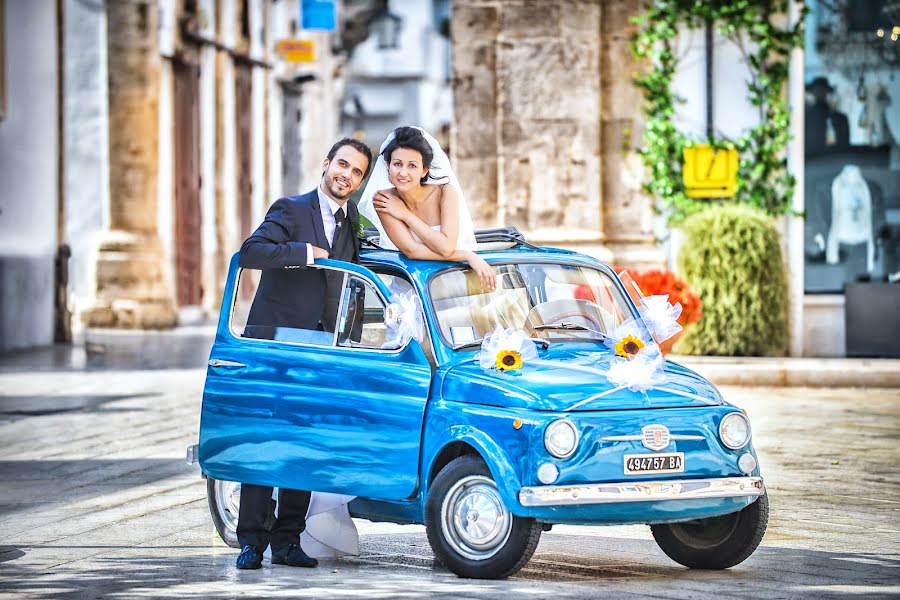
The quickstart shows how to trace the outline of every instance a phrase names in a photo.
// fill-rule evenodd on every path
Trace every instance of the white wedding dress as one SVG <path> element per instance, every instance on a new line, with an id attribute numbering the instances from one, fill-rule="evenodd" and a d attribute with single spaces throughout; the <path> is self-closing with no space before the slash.
<path id="1" fill-rule="evenodd" d="M 347 505 L 354 497 L 345 495 L 316 492 L 312 492 L 306 519 L 306 527 L 300 538 L 301 547 L 310 556 L 316 558 L 336 558 L 349 555 L 359 556 L 359 542 L 358 533 L 349 513 Z"/>
<path id="2" fill-rule="evenodd" d="M 431 147 L 433 154 L 433 159 L 429 171 L 429 184 L 448 184 L 454 187 L 458 201 L 459 227 L 457 249 L 474 250 L 476 246 L 473 223 L 464 193 L 445 153 L 436 140 L 421 128 L 417 127 Z M 390 180 L 387 165 L 382 155 L 383 151 L 394 138 L 393 131 L 380 146 L 379 155 L 370 178 L 361 197 L 358 207 L 360 214 L 367 218 L 379 231 L 379 246 L 385 249 L 394 250 L 398 249 L 386 233 L 373 204 L 373 197 L 377 192 L 394 187 Z M 417 242 L 422 241 L 414 232 L 410 231 Z M 435 225 L 433 229 L 440 231 L 440 225 Z"/>

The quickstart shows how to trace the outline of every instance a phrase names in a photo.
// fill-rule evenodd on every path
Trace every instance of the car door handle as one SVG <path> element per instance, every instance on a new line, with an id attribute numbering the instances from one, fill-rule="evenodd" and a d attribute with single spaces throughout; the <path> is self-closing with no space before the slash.
<path id="1" fill-rule="evenodd" d="M 210 359 L 207 364 L 211 367 L 246 367 L 245 364 L 239 362 L 219 359 Z"/>

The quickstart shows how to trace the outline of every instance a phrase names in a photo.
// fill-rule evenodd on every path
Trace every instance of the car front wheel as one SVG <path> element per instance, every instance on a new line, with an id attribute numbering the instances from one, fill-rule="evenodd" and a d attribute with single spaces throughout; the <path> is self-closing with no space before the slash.
<path id="1" fill-rule="evenodd" d="M 659 547 L 673 560 L 687 567 L 701 569 L 724 569 L 739 564 L 751 555 L 761 541 L 766 529 L 769 509 L 767 495 L 763 494 L 757 500 L 740 511 L 721 516 L 679 523 L 655 525 L 651 526 L 652 533 Z"/>
<path id="2" fill-rule="evenodd" d="M 516 517 L 506 507 L 488 468 L 479 457 L 463 456 L 452 461 L 439 472 L 429 492 L 425 509 L 425 520 L 429 542 L 438 559 L 459 577 L 491 579 L 505 578 L 517 572 L 528 562 L 535 550 L 542 530 L 541 525 L 532 519 Z"/>

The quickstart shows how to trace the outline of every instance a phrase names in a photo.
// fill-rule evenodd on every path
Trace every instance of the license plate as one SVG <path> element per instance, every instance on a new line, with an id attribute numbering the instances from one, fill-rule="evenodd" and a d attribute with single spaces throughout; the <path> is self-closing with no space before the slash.
<path id="1" fill-rule="evenodd" d="M 684 453 L 680 452 L 678 453 L 656 454 L 633 454 L 624 456 L 624 474 L 629 475 L 678 473 L 684 471 Z"/>

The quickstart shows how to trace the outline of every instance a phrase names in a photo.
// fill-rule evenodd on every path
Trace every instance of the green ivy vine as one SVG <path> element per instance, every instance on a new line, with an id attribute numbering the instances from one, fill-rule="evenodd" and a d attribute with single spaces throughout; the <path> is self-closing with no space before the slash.
<path id="1" fill-rule="evenodd" d="M 803 44 L 802 25 L 805 5 L 794 27 L 785 27 L 790 0 L 735 0 L 727 2 L 712 2 L 700 0 L 651 0 L 645 11 L 631 20 L 638 27 L 631 39 L 632 52 L 636 57 L 651 60 L 651 71 L 634 77 L 635 84 L 642 89 L 646 102 L 644 110 L 647 117 L 642 148 L 639 152 L 650 173 L 649 181 L 644 183 L 644 190 L 659 199 L 658 210 L 667 215 L 670 224 L 680 223 L 687 216 L 709 205 L 709 200 L 688 198 L 682 180 L 683 149 L 695 143 L 708 143 L 715 147 L 735 147 L 739 156 L 738 182 L 734 201 L 758 207 L 772 215 L 790 214 L 795 178 L 788 172 L 785 148 L 789 140 L 790 111 L 785 95 L 791 50 Z M 692 139 L 677 131 L 673 121 L 676 104 L 685 101 L 672 92 L 672 83 L 678 64 L 674 46 L 681 27 L 696 29 L 704 26 L 710 20 L 720 33 L 738 44 L 750 69 L 751 79 L 748 85 L 748 99 L 759 111 L 759 124 L 735 139 L 719 137 Z"/>

